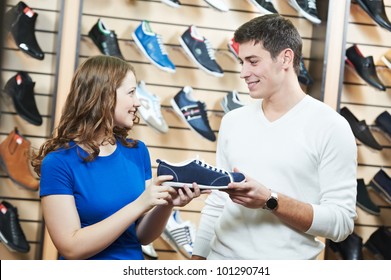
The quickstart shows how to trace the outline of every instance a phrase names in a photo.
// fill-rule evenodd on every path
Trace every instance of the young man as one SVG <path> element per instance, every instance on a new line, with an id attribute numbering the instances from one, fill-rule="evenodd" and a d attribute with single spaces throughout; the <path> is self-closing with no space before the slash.
<path id="1" fill-rule="evenodd" d="M 217 165 L 223 169 L 240 171 L 246 175 L 246 181 L 242 183 L 231 183 L 227 191 L 214 191 L 207 199 L 203 210 L 193 253 L 193 259 L 315 259 L 325 246 L 316 237 L 324 237 L 337 242 L 344 240 L 353 230 L 355 220 L 357 151 L 354 137 L 346 120 L 325 104 L 305 94 L 299 85 L 298 77 L 302 43 L 299 33 L 290 21 L 277 14 L 259 16 L 244 24 L 235 32 L 234 40 L 239 43 L 239 58 L 242 65 L 241 76 L 247 84 L 250 96 L 257 100 L 252 104 L 232 111 L 223 118 L 220 129 L 217 150 Z"/>

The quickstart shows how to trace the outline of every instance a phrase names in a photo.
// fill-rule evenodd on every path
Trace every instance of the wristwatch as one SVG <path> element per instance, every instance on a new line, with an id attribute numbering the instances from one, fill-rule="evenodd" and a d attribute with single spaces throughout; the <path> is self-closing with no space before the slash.
<path id="1" fill-rule="evenodd" d="M 273 211 L 277 209 L 278 205 L 278 196 L 276 192 L 271 191 L 271 195 L 270 196 L 267 200 L 263 208 L 264 209 L 271 211 Z"/>

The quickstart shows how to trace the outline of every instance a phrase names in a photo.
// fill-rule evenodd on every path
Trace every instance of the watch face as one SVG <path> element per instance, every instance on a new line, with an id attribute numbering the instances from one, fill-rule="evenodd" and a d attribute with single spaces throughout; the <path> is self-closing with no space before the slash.
<path id="1" fill-rule="evenodd" d="M 276 199 L 272 197 L 272 198 L 269 199 L 266 204 L 268 208 L 273 210 L 274 209 L 277 207 L 278 203 Z"/>

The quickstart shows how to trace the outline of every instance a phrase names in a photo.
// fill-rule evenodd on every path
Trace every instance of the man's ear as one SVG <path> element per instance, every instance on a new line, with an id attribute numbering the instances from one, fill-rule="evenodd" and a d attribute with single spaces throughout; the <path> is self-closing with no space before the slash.
<path id="1" fill-rule="evenodd" d="M 289 66 L 289 65 L 293 64 L 294 54 L 294 53 L 291 49 L 287 48 L 288 49 L 283 50 L 280 55 L 281 55 L 282 66 L 284 67 L 284 68 Z"/>

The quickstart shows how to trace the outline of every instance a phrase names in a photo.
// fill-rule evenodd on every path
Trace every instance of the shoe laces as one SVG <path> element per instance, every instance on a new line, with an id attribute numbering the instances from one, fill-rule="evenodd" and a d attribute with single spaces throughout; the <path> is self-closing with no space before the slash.
<path id="1" fill-rule="evenodd" d="M 316 9 L 316 0 L 307 0 L 308 2 L 307 1 L 309 9 L 317 10 Z"/>
<path id="2" fill-rule="evenodd" d="M 220 168 L 218 168 L 207 163 L 202 160 L 201 161 L 198 157 L 196 160 L 196 164 L 198 164 L 203 167 L 208 169 L 214 171 L 224 174 L 228 175 L 230 174 L 226 171 Z"/>
<path id="3" fill-rule="evenodd" d="M 198 106 L 200 109 L 201 117 L 207 122 L 205 123 L 209 123 L 206 109 L 206 104 L 204 102 L 198 101 L 197 100 Z"/>
<path id="4" fill-rule="evenodd" d="M 152 97 L 152 103 L 153 109 L 156 114 L 156 115 L 158 118 L 162 118 L 162 114 L 160 109 L 161 107 L 159 98 L 156 96 L 155 95 L 153 99 Z"/>
<path id="5" fill-rule="evenodd" d="M 208 54 L 211 60 L 215 60 L 214 50 L 213 49 L 210 43 L 206 38 L 204 41 L 204 42 L 206 46 Z"/>
<path id="6" fill-rule="evenodd" d="M 159 34 L 156 35 L 157 42 L 159 46 L 160 50 L 163 55 L 167 55 L 167 52 L 165 48 L 162 40 L 162 36 Z"/>
<path id="7" fill-rule="evenodd" d="M 184 225 L 184 226 L 179 227 L 171 230 L 170 232 L 174 239 L 177 244 L 177 245 L 181 246 L 188 245 L 186 244 L 192 245 L 192 239 L 190 227 L 188 225 Z"/>

